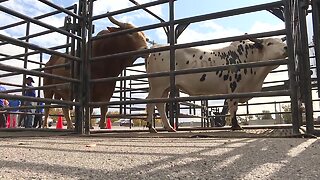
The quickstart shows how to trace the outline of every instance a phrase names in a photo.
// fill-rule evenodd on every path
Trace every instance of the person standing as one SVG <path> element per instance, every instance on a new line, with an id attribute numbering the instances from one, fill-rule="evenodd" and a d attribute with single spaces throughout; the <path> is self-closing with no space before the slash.
<path id="1" fill-rule="evenodd" d="M 19 111 L 18 107 L 20 107 L 21 103 L 21 101 L 19 100 L 9 100 L 9 106 L 12 107 L 17 107 L 17 109 L 11 109 L 10 112 L 14 112 L 9 114 L 10 117 L 9 128 L 16 128 L 17 126 L 18 120 L 18 116 L 17 112 Z"/>
<path id="2" fill-rule="evenodd" d="M 35 90 L 30 89 L 28 89 L 33 87 L 32 83 L 34 83 L 34 81 L 32 77 L 28 77 L 27 79 L 26 77 L 26 86 L 27 84 L 26 90 L 26 94 L 24 95 L 31 97 L 35 97 L 36 95 Z M 30 114 L 27 114 L 25 119 L 24 126 L 25 124 L 25 128 L 32 128 L 33 123 L 34 119 L 34 115 Z M 25 104 L 27 106 L 32 106 L 32 103 L 30 101 L 26 101 Z M 26 112 L 30 113 L 34 113 L 35 112 L 30 109 Z"/>
<path id="3" fill-rule="evenodd" d="M 6 128 L 6 117 L 4 112 L 6 112 L 1 110 L 0 111 L 0 128 Z M 5 99 L 0 99 L 0 108 L 5 107 Z"/>
<path id="4" fill-rule="evenodd" d="M 5 112 L 4 110 L 0 110 L 0 128 L 6 128 L 6 121 L 7 123 L 6 118 Z M 5 107 L 6 101 L 5 99 L 1 99 L 0 97 L 0 108 L 1 108 Z M 5 91 L 6 89 L 2 86 L 0 86 L 0 91 Z"/>
<path id="5" fill-rule="evenodd" d="M 43 107 L 39 107 L 37 108 L 36 109 L 34 119 L 33 128 L 36 128 L 38 124 L 38 128 L 41 128 L 42 124 L 42 120 L 44 109 Z M 44 103 L 42 102 L 40 102 L 37 104 L 42 106 Z"/>

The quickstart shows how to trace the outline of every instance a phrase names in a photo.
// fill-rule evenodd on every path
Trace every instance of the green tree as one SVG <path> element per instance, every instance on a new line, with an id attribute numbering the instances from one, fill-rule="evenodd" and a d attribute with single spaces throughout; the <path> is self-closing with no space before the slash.
<path id="1" fill-rule="evenodd" d="M 58 116 L 56 115 L 62 115 L 62 116 L 64 120 L 63 112 L 61 108 L 50 108 L 49 113 L 51 116 L 50 117 L 54 120 L 52 121 L 57 121 L 58 120 Z"/>
<path id="2" fill-rule="evenodd" d="M 106 114 L 111 116 L 111 118 L 110 118 L 112 123 L 113 122 L 120 120 L 118 119 L 120 118 L 112 117 L 112 115 L 119 115 L 119 112 L 117 111 L 110 111 Z"/>
<path id="3" fill-rule="evenodd" d="M 292 123 L 291 114 L 292 113 L 285 113 L 281 115 L 283 116 L 282 117 L 285 123 Z M 291 112 L 291 106 L 289 105 L 282 105 L 282 108 L 284 112 Z"/>
<path id="4" fill-rule="evenodd" d="M 272 119 L 272 117 L 269 110 L 262 110 L 263 116 L 262 114 L 261 119 Z"/>

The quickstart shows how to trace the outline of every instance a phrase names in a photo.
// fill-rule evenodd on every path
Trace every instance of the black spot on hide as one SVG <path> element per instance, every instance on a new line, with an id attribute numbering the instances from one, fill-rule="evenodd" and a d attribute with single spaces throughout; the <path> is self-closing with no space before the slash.
<path id="1" fill-rule="evenodd" d="M 229 76 L 227 73 L 226 75 L 224 75 L 223 79 L 224 77 L 224 81 L 228 80 Z"/>
<path id="2" fill-rule="evenodd" d="M 207 74 L 203 74 L 200 79 L 201 83 L 203 81 L 205 81 L 206 75 Z"/>
<path id="3" fill-rule="evenodd" d="M 234 80 L 231 84 L 230 82 L 230 87 L 232 92 L 234 92 L 237 86 L 237 84 Z"/>
<path id="4" fill-rule="evenodd" d="M 238 83 L 241 79 L 241 74 L 239 74 L 236 79 Z"/>
<path id="5" fill-rule="evenodd" d="M 237 51 L 239 55 L 242 55 L 244 50 L 243 46 L 242 45 L 238 45 L 238 47 Z"/>

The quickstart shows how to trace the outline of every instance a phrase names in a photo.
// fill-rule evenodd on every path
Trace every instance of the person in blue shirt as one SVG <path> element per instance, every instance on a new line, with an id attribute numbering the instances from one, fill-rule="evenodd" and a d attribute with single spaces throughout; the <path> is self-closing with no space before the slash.
<path id="1" fill-rule="evenodd" d="M 0 109 L 0 128 L 6 128 L 6 117 L 4 112 L 6 111 L 1 111 Z M 5 101 L 7 100 L 3 99 L 0 98 L 0 108 L 5 107 Z M 0 91 L 5 91 L 6 89 L 2 86 L 0 86 Z"/>
<path id="2" fill-rule="evenodd" d="M 40 107 L 38 108 L 36 108 L 34 119 L 33 128 L 36 128 L 37 124 L 39 129 L 40 128 L 41 128 L 42 123 L 42 119 L 44 110 L 44 108 Z M 44 103 L 42 102 L 38 102 L 37 105 L 44 105 Z"/>
<path id="3" fill-rule="evenodd" d="M 16 113 L 20 110 L 18 108 L 16 109 L 11 109 L 10 112 L 14 112 L 9 114 L 10 118 L 10 120 L 9 124 L 10 124 L 9 128 L 13 128 L 17 127 L 18 114 Z M 9 106 L 12 107 L 20 107 L 21 103 L 21 101 L 19 100 L 9 100 Z"/>
<path id="4" fill-rule="evenodd" d="M 6 126 L 6 117 L 4 113 L 5 112 L 0 110 L 0 128 L 5 128 Z M 0 99 L 0 108 L 5 107 L 5 100 L 4 99 Z"/>
<path id="5" fill-rule="evenodd" d="M 26 91 L 25 95 L 27 96 L 34 97 L 36 96 L 35 90 L 31 90 L 27 88 L 32 88 L 33 87 L 32 83 L 34 83 L 34 81 L 32 77 L 28 77 L 27 79 L 26 77 L 26 83 L 27 87 L 26 86 Z M 28 115 L 26 116 L 24 124 L 25 128 L 31 128 L 33 127 L 34 115 L 30 114 L 26 114 Z M 30 106 L 32 105 L 30 101 L 26 101 L 25 104 L 26 106 Z M 32 113 L 34 113 L 30 110 L 29 110 L 26 112 Z"/>

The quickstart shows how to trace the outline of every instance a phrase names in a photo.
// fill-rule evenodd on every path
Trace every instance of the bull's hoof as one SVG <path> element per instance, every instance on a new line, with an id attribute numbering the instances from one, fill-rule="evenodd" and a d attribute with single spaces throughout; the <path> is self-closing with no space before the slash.
<path id="1" fill-rule="evenodd" d="M 239 130 L 243 130 L 243 128 L 241 126 L 237 125 L 236 126 L 232 126 L 231 129 L 232 131 Z"/>
<path id="2" fill-rule="evenodd" d="M 71 129 L 71 130 L 75 128 L 72 126 L 67 126 L 67 129 Z"/>
<path id="3" fill-rule="evenodd" d="M 149 127 L 149 132 L 152 133 L 157 133 L 157 130 L 155 128 L 151 127 L 150 129 Z"/>
<path id="4" fill-rule="evenodd" d="M 167 129 L 168 132 L 176 132 L 176 130 L 172 128 Z"/>
<path id="5" fill-rule="evenodd" d="M 100 129 L 106 129 L 106 125 L 105 124 L 101 124 L 99 125 Z"/>

